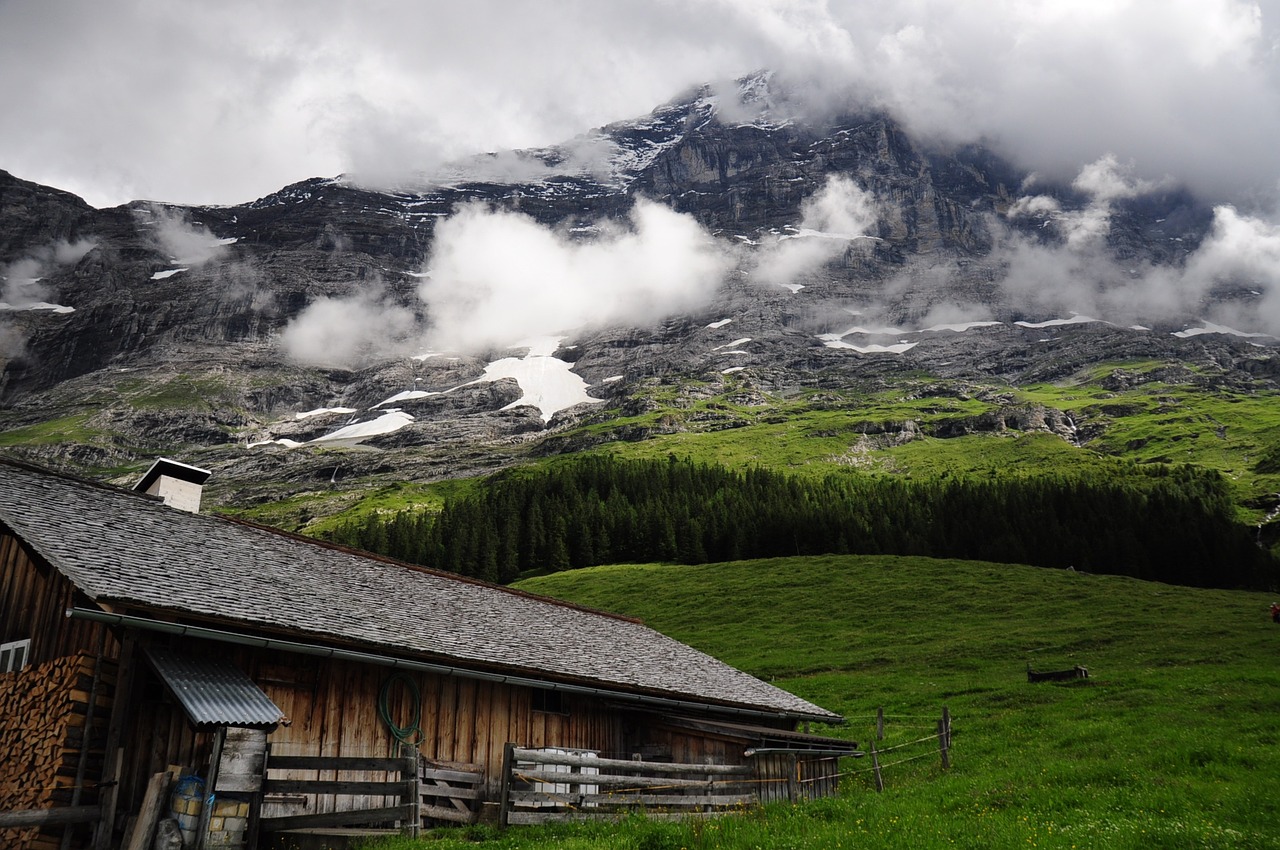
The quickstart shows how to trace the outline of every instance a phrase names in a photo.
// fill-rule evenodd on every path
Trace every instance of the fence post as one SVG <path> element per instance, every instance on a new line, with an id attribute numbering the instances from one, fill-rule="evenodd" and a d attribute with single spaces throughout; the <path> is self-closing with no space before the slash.
<path id="1" fill-rule="evenodd" d="M 510 803 L 510 794 L 511 776 L 514 764 L 514 743 L 507 742 L 504 747 L 499 817 L 499 827 L 503 829 L 507 828 Z"/>
<path id="2" fill-rule="evenodd" d="M 407 781 L 407 787 L 410 794 L 411 815 L 410 836 L 415 838 L 419 836 L 421 828 L 421 776 L 419 754 L 416 748 L 407 742 L 402 742 L 402 749 L 401 754 L 405 761 L 402 776 L 404 780 L 404 772 L 408 772 L 410 777 Z"/>
<path id="3" fill-rule="evenodd" d="M 951 743 L 951 718 L 948 707 L 944 704 L 942 711 L 942 718 L 947 748 L 949 750 Z"/>
<path id="4" fill-rule="evenodd" d="M 937 735 L 939 743 L 942 769 L 946 770 L 950 768 L 949 755 L 949 751 L 945 727 L 944 720 L 940 719 L 937 723 Z"/>
<path id="5" fill-rule="evenodd" d="M 871 753 L 874 775 L 875 785 L 877 792 L 882 792 L 884 788 L 880 765 L 874 740 L 871 743 Z"/>
<path id="6" fill-rule="evenodd" d="M 882 706 L 877 709 L 876 734 L 876 741 L 882 741 L 884 737 L 884 710 Z"/>

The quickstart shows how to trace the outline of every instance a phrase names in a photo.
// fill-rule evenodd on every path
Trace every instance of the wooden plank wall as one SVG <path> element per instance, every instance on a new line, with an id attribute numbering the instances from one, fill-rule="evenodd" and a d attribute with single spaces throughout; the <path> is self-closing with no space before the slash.
<path id="1" fill-rule="evenodd" d="M 776 753 L 756 756 L 754 760 L 756 769 L 756 778 L 760 802 L 811 800 L 838 794 L 839 786 L 839 760 L 833 757 L 801 754 Z"/>
<path id="2" fill-rule="evenodd" d="M 750 743 L 747 739 L 722 736 L 656 725 L 642 728 L 633 737 L 632 745 L 646 759 L 654 758 L 686 763 L 738 765 L 748 763 L 744 753 Z"/>
<path id="3" fill-rule="evenodd" d="M 124 811 L 137 812 L 141 806 L 151 777 L 167 769 L 168 765 L 181 765 L 184 773 L 206 774 L 213 738 L 211 731 L 197 732 L 144 658 L 141 645 L 132 662 L 135 666 L 130 694 L 117 697 L 128 699 L 128 709 L 121 739 L 124 755 L 120 780 L 118 804 Z"/>
<path id="4" fill-rule="evenodd" d="M 65 618 L 65 609 L 85 602 L 71 582 L 30 551 L 4 526 L 0 525 L 0 642 L 31 638 L 30 664 L 39 664 L 80 652 L 96 652 L 101 636 L 106 629 L 102 624 Z M 105 657 L 114 659 L 120 649 L 109 631 L 104 648 Z"/>
<path id="5" fill-rule="evenodd" d="M 565 714 L 533 711 L 530 688 L 427 673 L 404 673 L 416 684 L 419 695 L 421 739 L 417 750 L 428 759 L 479 764 L 485 768 L 485 797 L 493 800 L 499 795 L 504 744 L 512 742 L 524 747 L 560 746 L 616 753 L 622 750 L 621 721 L 616 710 L 609 710 L 592 698 L 565 697 Z M 384 681 L 395 672 L 386 667 L 302 656 L 283 656 L 246 648 L 239 651 L 241 666 L 281 709 L 290 722 L 268 735 L 273 754 L 394 757 L 396 743 L 377 711 Z M 414 714 L 412 691 L 398 683 L 389 690 L 389 715 L 398 726 L 410 726 Z M 320 807 L 336 805 L 334 801 L 316 800 Z M 371 801 L 353 800 L 352 804 L 368 805 Z"/>

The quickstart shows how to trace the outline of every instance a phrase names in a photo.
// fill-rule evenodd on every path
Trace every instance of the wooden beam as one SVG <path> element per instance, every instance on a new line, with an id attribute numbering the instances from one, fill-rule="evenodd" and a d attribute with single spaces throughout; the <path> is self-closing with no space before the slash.
<path id="1" fill-rule="evenodd" d="M 469 812 L 462 812 L 455 809 L 428 805 L 422 805 L 421 810 L 421 815 L 426 818 L 464 824 L 474 823 L 476 818 L 475 813 Z"/>
<path id="2" fill-rule="evenodd" d="M 421 813 L 422 801 L 420 792 L 421 780 L 420 771 L 421 767 L 419 754 L 415 746 L 402 741 L 401 750 L 404 760 L 404 764 L 401 774 L 402 779 L 407 779 L 405 792 L 408 798 L 402 797 L 402 802 L 408 803 L 411 809 L 408 833 L 410 837 L 415 838 L 419 835 L 422 825 L 422 817 Z"/>
<path id="3" fill-rule="evenodd" d="M 627 812 L 588 814 L 577 812 L 522 812 L 510 812 L 508 823 L 512 825 L 519 825 L 549 823 L 566 823 L 584 821 L 618 821 L 632 816 Z M 688 819 L 704 819 L 724 816 L 727 811 L 715 811 L 711 812 L 652 812 L 644 814 L 647 820 L 660 821 L 680 821 Z"/>
<path id="4" fill-rule="evenodd" d="M 405 758 L 388 758 L 325 756 L 293 756 L 271 754 L 268 764 L 268 770 L 353 770 L 402 771 L 405 765 Z"/>
<path id="5" fill-rule="evenodd" d="M 567 753 L 557 753 L 528 749 L 516 748 L 513 755 L 517 761 L 527 761 L 545 764 L 600 768 L 612 768 L 629 771 L 638 771 L 683 774 L 710 775 L 747 775 L 753 770 L 750 766 L 740 765 L 720 765 L 653 762 L 600 758 Z"/>
<path id="6" fill-rule="evenodd" d="M 480 799 L 483 795 L 478 787 L 456 787 L 440 785 L 428 785 L 424 784 L 421 788 L 421 796 L 425 798 L 430 797 L 438 797 L 458 799 Z"/>
<path id="7" fill-rule="evenodd" d="M 213 790 L 217 785 L 222 753 L 225 742 L 227 727 L 221 725 L 215 732 L 205 788 L 207 791 L 206 798 L 202 807 L 195 838 L 195 850 L 204 850 L 206 844 L 213 807 L 209 802 L 214 795 Z"/>
<path id="8" fill-rule="evenodd" d="M 99 819 L 101 815 L 101 807 L 96 805 L 86 805 L 37 809 L 16 810 L 0 812 L 0 829 L 34 827 L 54 825 L 89 823 Z"/>
<path id="9" fill-rule="evenodd" d="M 509 742 L 505 744 L 502 767 L 500 803 L 499 814 L 499 828 L 506 828 L 509 823 L 509 815 L 512 772 L 514 764 L 515 745 Z"/>
<path id="10" fill-rule="evenodd" d="M 424 768 L 421 774 L 423 779 L 433 781 L 439 781 L 469 784 L 480 784 L 483 780 L 483 772 L 467 772 L 429 768 Z"/>
<path id="11" fill-rule="evenodd" d="M 342 780 L 279 780 L 269 779 L 264 783 L 263 792 L 269 794 L 282 793 L 353 795 L 396 796 L 411 797 L 415 784 L 410 780 L 384 781 Z"/>
<path id="12" fill-rule="evenodd" d="M 403 804 L 398 806 L 342 812 L 334 812 L 267 818 L 261 819 L 261 829 L 265 832 L 274 832 L 290 830 L 408 820 L 412 817 L 415 807 L 410 804 Z"/>
<path id="13" fill-rule="evenodd" d="M 715 785 L 727 785 L 740 784 L 733 781 L 685 779 L 654 776 L 623 776 L 607 774 L 592 774 L 546 771 L 531 771 L 516 769 L 514 775 L 527 780 L 561 785 L 650 788 L 662 787 L 683 788 L 709 788 Z"/>
<path id="14" fill-rule="evenodd" d="M 136 664 L 137 638 L 134 630 L 126 630 L 122 640 L 118 664 L 116 691 L 106 737 L 104 770 L 99 784 L 100 788 L 101 821 L 94 837 L 93 850 L 106 850 L 112 842 L 124 759 L 124 754 L 120 745 L 123 730 L 134 698 L 133 687 Z"/>
<path id="15" fill-rule="evenodd" d="M 167 802 L 169 789 L 173 778 L 173 772 L 166 770 L 153 775 L 147 787 L 141 809 L 134 825 L 132 833 L 122 850 L 148 850 L 152 843 L 152 838 L 160 812 Z"/>
<path id="16" fill-rule="evenodd" d="M 755 799 L 753 794 L 718 794 L 696 795 L 628 793 L 610 794 L 593 794 L 579 795 L 513 790 L 510 795 L 513 805 L 542 804 L 584 806 L 652 806 L 675 807 L 708 806 L 729 807 L 750 805 Z"/>

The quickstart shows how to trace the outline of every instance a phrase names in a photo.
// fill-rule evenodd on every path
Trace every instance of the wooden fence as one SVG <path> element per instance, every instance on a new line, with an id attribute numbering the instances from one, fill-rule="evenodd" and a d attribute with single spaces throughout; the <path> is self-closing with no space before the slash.
<path id="1" fill-rule="evenodd" d="M 649 762 L 601 758 L 581 751 L 523 749 L 507 743 L 504 756 L 500 818 L 501 826 L 590 819 L 615 819 L 639 807 L 651 818 L 681 818 L 711 815 L 753 804 L 756 799 L 750 788 L 754 768 L 743 765 L 720 765 Z"/>
<path id="2" fill-rule="evenodd" d="M 483 793 L 484 769 L 482 765 L 422 758 L 420 772 L 421 817 L 431 820 L 465 824 L 475 823 L 478 818 L 478 805 Z"/>
<path id="3" fill-rule="evenodd" d="M 885 790 L 883 771 L 888 768 L 934 755 L 935 751 L 943 770 L 948 770 L 950 766 L 952 719 L 949 709 L 943 706 L 940 718 L 934 723 L 925 725 L 917 722 L 929 719 L 924 716 L 910 716 L 898 715 L 897 719 L 907 721 L 906 726 L 913 729 L 931 728 L 934 733 L 906 741 L 884 744 L 887 715 L 882 707 L 878 709 L 876 717 L 876 733 L 871 743 L 869 754 L 872 760 L 872 767 L 849 773 L 873 773 L 874 788 L 879 792 Z M 891 761 L 885 763 L 884 758 L 891 753 Z M 908 755 L 901 751 L 914 753 Z"/>
<path id="4" fill-rule="evenodd" d="M 383 805 L 348 810 L 261 818 L 260 827 L 262 832 L 384 824 L 392 824 L 416 837 L 421 822 L 418 762 L 417 753 L 405 757 L 385 758 L 269 755 L 265 766 L 268 774 L 263 784 L 264 794 L 291 795 L 334 795 L 380 799 Z M 363 774 L 359 777 L 324 779 L 270 778 L 271 771 L 331 772 L 338 774 Z M 382 774 L 382 779 L 367 778 L 369 773 Z M 400 802 L 385 805 L 392 798 Z"/>

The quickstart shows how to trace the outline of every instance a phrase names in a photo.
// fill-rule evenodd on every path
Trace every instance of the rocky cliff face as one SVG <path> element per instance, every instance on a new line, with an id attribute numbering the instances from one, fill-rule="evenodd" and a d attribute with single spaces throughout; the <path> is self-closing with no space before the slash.
<path id="1" fill-rule="evenodd" d="M 1274 340 L 1215 334 L 1186 337 L 1027 313 L 997 284 L 1007 260 L 994 250 L 998 227 L 1049 244 L 1056 238 L 1041 222 L 1003 221 L 1026 176 L 981 148 L 936 150 L 911 139 L 885 114 L 850 115 L 818 128 L 760 113 L 750 121 L 727 120 L 705 89 L 660 108 L 643 119 L 605 127 L 566 147 L 463 162 L 451 176 L 388 192 L 361 188 L 339 179 L 312 179 L 239 207 L 191 208 L 142 204 L 97 211 L 73 196 L 0 172 L 0 263 L 8 272 L 0 317 L 0 443 L 44 461 L 122 473 L 161 453 L 178 454 L 219 469 L 230 499 L 265 498 L 267 481 L 293 480 L 299 489 L 342 473 L 345 480 L 458 476 L 494 468 L 530 451 L 559 449 L 553 438 L 574 423 L 627 415 L 654 383 L 741 385 L 741 398 L 808 388 L 879 388 L 907 373 L 951 381 L 1053 381 L 1101 359 L 1164 358 L 1209 367 L 1223 382 L 1280 380 Z M 515 377 L 486 379 L 486 368 L 505 354 L 375 360 L 345 369 L 304 367 L 285 359 L 278 341 L 287 324 L 316 299 L 367 291 L 421 314 L 414 293 L 438 223 L 468 200 L 515 210 L 565 231 L 621 216 L 642 196 L 694 217 L 728 246 L 744 247 L 801 233 L 804 204 L 838 173 L 877 200 L 873 229 L 797 279 L 803 290 L 758 284 L 739 268 L 698 313 L 649 324 L 580 331 L 557 352 L 598 401 L 540 415 Z M 1212 214 L 1184 193 L 1166 192 L 1113 208 L 1108 248 L 1116 257 L 1151 263 L 1175 263 L 1206 233 Z M 333 445 L 247 447 L 257 441 L 307 442 L 392 408 L 374 406 L 397 395 L 410 424 L 368 437 L 335 462 Z M 1011 407 L 1005 413 L 954 421 L 954 433 L 1004 429 L 1043 430 L 1071 437 L 1075 427 L 1060 412 Z M 981 309 L 983 322 L 923 326 L 936 307 L 958 303 Z M 1087 202 L 1060 188 L 1064 209 Z M 678 427 L 720 427 L 713 415 Z M 597 152 L 587 166 L 574 159 L 574 149 Z"/>

